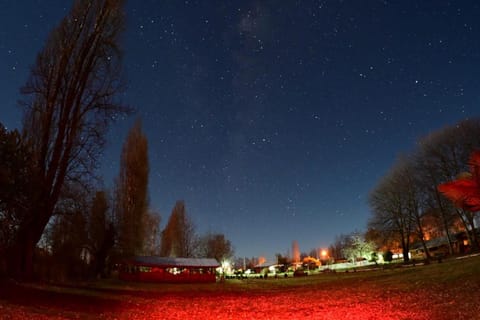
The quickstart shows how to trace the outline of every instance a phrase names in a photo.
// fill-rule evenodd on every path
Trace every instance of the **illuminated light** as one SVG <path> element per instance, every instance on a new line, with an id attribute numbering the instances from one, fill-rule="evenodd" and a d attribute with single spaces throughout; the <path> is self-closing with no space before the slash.
<path id="1" fill-rule="evenodd" d="M 268 268 L 270 272 L 271 273 L 275 274 L 276 273 L 275 266 L 271 265 L 273 266 L 271 266 Z"/>
<path id="2" fill-rule="evenodd" d="M 221 263 L 221 265 L 218 269 L 217 267 L 217 272 L 221 274 L 228 275 L 229 275 L 233 274 L 232 266 L 230 261 L 228 260 L 223 260 Z"/>

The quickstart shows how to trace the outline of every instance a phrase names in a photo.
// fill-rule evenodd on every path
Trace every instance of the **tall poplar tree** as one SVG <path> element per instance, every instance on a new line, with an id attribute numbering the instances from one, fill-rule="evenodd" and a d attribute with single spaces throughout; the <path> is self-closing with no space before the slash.
<path id="1" fill-rule="evenodd" d="M 124 144 L 121 157 L 119 178 L 118 176 L 116 191 L 116 214 L 118 227 L 118 247 L 120 254 L 124 258 L 142 254 L 144 245 L 145 235 L 145 228 L 144 224 L 148 209 L 148 176 L 149 172 L 148 151 L 148 144 L 146 136 L 142 131 L 141 123 L 138 120 L 129 133 Z"/>
<path id="2" fill-rule="evenodd" d="M 187 215 L 184 201 L 177 201 L 173 209 L 166 226 L 162 233 L 162 240 L 160 253 L 162 256 L 177 257 L 194 257 L 196 246 L 198 241 L 195 233 L 195 229 L 193 224 Z"/>

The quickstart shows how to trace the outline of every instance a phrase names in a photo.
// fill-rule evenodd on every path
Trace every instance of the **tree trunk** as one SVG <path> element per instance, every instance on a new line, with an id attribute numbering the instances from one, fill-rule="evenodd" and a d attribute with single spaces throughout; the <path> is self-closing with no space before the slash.
<path id="1" fill-rule="evenodd" d="M 417 213 L 415 216 L 417 225 L 417 234 L 422 244 L 423 249 L 424 249 L 426 261 L 428 263 L 431 257 L 425 241 L 425 236 L 420 217 L 421 216 Z"/>
<path id="2" fill-rule="evenodd" d="M 44 211 L 37 210 L 32 213 L 32 221 L 26 221 L 20 227 L 17 234 L 15 244 L 8 249 L 7 266 L 7 272 L 9 276 L 21 281 L 31 281 L 34 277 L 34 257 L 36 245 L 40 239 L 49 220 L 50 215 L 46 215 Z"/>
<path id="3" fill-rule="evenodd" d="M 408 263 L 409 261 L 409 247 L 408 240 L 409 242 L 408 236 L 407 236 L 403 233 L 401 233 L 401 239 L 402 251 L 404 263 Z"/>
<path id="4" fill-rule="evenodd" d="M 449 251 L 449 254 L 452 255 L 454 254 L 454 251 L 452 242 L 450 232 L 448 226 L 445 222 L 444 224 L 444 230 L 447 238 Z"/>
<path id="5" fill-rule="evenodd" d="M 402 249 L 404 263 L 408 263 L 410 259 L 409 256 L 409 248 L 408 246 L 404 246 Z"/>
<path id="6" fill-rule="evenodd" d="M 473 251 L 475 252 L 479 250 L 480 246 L 478 237 L 477 232 L 475 228 L 474 218 L 474 214 L 472 213 L 467 216 L 468 222 L 468 223 L 470 227 L 472 250 Z"/>
<path id="7" fill-rule="evenodd" d="M 426 263 L 430 262 L 431 256 L 429 252 L 428 247 L 427 248 L 426 243 L 423 237 L 423 234 L 421 240 L 421 241 L 423 249 L 425 253 Z"/>
<path id="8" fill-rule="evenodd" d="M 15 279 L 23 281 L 29 281 L 33 280 L 33 260 L 36 243 L 30 233 L 24 233 L 17 237 L 17 242 L 13 246 L 9 248 L 8 252 L 7 263 L 7 272 L 9 276 Z"/>
<path id="9" fill-rule="evenodd" d="M 437 202 L 439 206 L 441 219 L 442 221 L 442 225 L 447 238 L 448 243 L 449 253 L 451 255 L 453 255 L 454 251 L 450 233 L 449 228 L 450 227 L 448 219 L 448 214 L 443 205 L 442 206 L 442 201 L 440 197 L 440 193 L 439 193 L 436 188 L 435 194 Z M 435 182 L 435 186 L 439 184 Z"/>
<path id="10" fill-rule="evenodd" d="M 479 243 L 475 228 L 474 219 L 474 215 L 463 210 L 457 210 L 457 213 L 459 216 L 465 229 L 465 232 L 471 245 L 472 251 L 477 251 L 479 248 Z"/>

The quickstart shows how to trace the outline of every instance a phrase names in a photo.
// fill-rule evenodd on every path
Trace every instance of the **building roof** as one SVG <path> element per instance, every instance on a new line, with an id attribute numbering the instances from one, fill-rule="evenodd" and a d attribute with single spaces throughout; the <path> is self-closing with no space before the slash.
<path id="1" fill-rule="evenodd" d="M 426 247 L 429 249 L 435 248 L 444 245 L 448 245 L 448 238 L 444 236 L 445 237 L 440 237 L 436 238 L 426 241 L 425 242 Z M 416 242 L 416 243 L 412 245 L 411 249 L 415 250 L 418 249 L 423 249 L 423 246 L 421 242 Z M 452 243 L 453 242 L 457 241 L 455 239 L 451 239 Z"/>
<path id="2" fill-rule="evenodd" d="M 178 267 L 220 267 L 219 263 L 214 259 L 208 258 L 177 258 L 169 257 L 147 256 L 137 256 L 129 260 L 129 262 L 139 265 L 148 266 Z"/>
<path id="3" fill-rule="evenodd" d="M 254 268 L 267 268 L 271 266 L 277 265 L 277 263 L 273 262 L 266 262 L 268 261 L 264 262 L 260 264 L 255 265 Z"/>

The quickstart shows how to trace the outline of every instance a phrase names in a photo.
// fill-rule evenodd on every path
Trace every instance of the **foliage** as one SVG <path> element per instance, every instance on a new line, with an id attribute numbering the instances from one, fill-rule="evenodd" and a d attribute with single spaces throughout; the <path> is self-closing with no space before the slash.
<path id="1" fill-rule="evenodd" d="M 472 171 L 453 181 L 441 184 L 438 187 L 439 191 L 446 197 L 453 202 L 460 212 L 465 212 L 461 217 L 465 219 L 465 223 L 471 230 L 475 230 L 476 225 L 475 224 L 476 213 L 480 210 L 480 151 L 476 151 L 472 153 L 469 162 Z M 479 244 L 476 232 L 472 232 L 473 244 L 478 248 Z"/>
<path id="2" fill-rule="evenodd" d="M 358 233 L 353 233 L 348 236 L 348 242 L 343 249 L 343 255 L 349 260 L 355 263 L 358 258 L 363 258 L 367 260 L 371 260 L 372 256 L 376 249 L 375 243 L 371 242 L 365 241 L 364 236 Z"/>
<path id="3" fill-rule="evenodd" d="M 393 259 L 393 253 L 389 250 L 387 250 L 387 251 L 383 253 L 383 260 L 386 262 L 391 262 Z"/>

